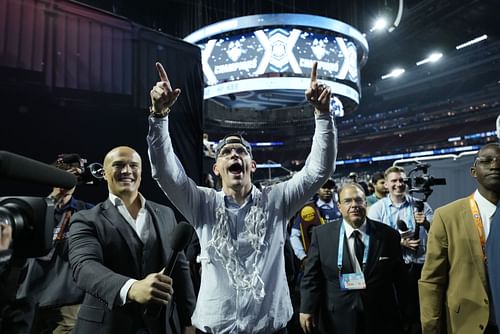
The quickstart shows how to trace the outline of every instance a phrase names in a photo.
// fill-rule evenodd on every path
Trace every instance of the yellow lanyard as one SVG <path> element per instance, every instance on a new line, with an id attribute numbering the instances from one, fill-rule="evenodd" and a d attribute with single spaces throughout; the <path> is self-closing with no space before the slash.
<path id="1" fill-rule="evenodd" d="M 472 194 L 469 199 L 471 209 L 473 218 L 474 220 L 475 226 L 478 232 L 482 250 L 483 254 L 483 258 L 486 263 L 486 253 L 485 249 L 486 245 L 486 241 L 484 233 L 484 228 L 476 201 L 475 202 L 474 198 Z"/>

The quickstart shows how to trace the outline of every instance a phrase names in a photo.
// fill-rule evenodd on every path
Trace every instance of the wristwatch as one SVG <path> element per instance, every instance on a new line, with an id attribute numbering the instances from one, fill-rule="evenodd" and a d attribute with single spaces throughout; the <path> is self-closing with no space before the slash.
<path id="1" fill-rule="evenodd" d="M 162 111 L 155 111 L 152 106 L 149 107 L 150 115 L 157 118 L 163 118 L 169 114 L 171 110 L 169 107 L 164 108 Z"/>

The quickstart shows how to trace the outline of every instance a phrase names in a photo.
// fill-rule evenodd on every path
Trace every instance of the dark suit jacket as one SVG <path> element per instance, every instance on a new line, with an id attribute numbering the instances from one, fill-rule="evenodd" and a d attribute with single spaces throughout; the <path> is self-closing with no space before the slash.
<path id="1" fill-rule="evenodd" d="M 79 287 L 86 291 L 85 297 L 80 309 L 74 333 L 94 334 L 103 333 L 135 333 L 138 325 L 143 323 L 144 306 L 131 302 L 122 306 L 119 295 L 121 288 L 129 278 L 143 279 L 147 273 L 140 277 L 141 261 L 131 247 L 130 242 L 135 233 L 111 202 L 107 200 L 92 209 L 81 211 L 74 215 L 71 221 L 69 242 L 69 257 L 74 277 Z M 182 327 L 190 325 L 190 318 L 195 306 L 195 299 L 188 265 L 183 253 L 180 253 L 172 274 L 174 290 L 174 300 L 163 311 L 160 317 L 151 323 L 153 329 L 166 324 L 166 333 L 180 333 Z M 176 224 L 173 211 L 166 207 L 147 201 L 146 208 L 151 215 L 154 226 L 163 251 L 162 263 L 166 263 L 172 254 L 169 238 Z"/>
<path id="2" fill-rule="evenodd" d="M 370 237 L 369 249 L 367 263 L 364 273 L 367 288 L 363 290 L 340 291 L 339 274 L 337 260 L 340 226 L 342 220 L 319 226 L 314 229 L 301 284 L 301 302 L 300 313 L 315 314 L 319 331 L 323 333 L 349 334 L 360 333 L 386 334 L 391 333 L 398 334 L 402 333 L 400 312 L 405 298 L 405 275 L 404 265 L 401 253 L 399 232 L 381 223 L 375 222 L 367 219 L 367 232 Z M 350 258 L 347 243 L 347 238 L 344 238 L 344 249 L 342 273 L 350 273 L 354 272 Z M 362 330 L 356 329 L 356 326 L 361 326 Z"/>
<path id="3" fill-rule="evenodd" d="M 493 303 L 494 318 L 496 323 L 500 325 L 500 253 L 500 210 L 497 209 L 490 226 L 490 230 L 486 246 L 486 250 L 488 262 L 487 269 L 491 294 L 491 299 Z"/>

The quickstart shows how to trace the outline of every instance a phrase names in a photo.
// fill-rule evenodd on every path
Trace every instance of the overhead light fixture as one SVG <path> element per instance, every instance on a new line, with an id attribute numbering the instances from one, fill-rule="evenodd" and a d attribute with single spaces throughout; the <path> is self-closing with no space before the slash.
<path id="1" fill-rule="evenodd" d="M 416 63 L 417 66 L 419 66 L 429 62 L 435 62 L 442 58 L 443 54 L 441 53 L 432 53 L 431 55 L 424 59 Z"/>
<path id="2" fill-rule="evenodd" d="M 457 51 L 458 50 L 472 45 L 480 42 L 487 39 L 489 37 L 485 34 L 481 36 L 473 39 L 461 44 L 456 46 Z"/>
<path id="3" fill-rule="evenodd" d="M 374 25 L 370 30 L 370 32 L 377 31 L 375 30 L 380 30 L 384 29 L 387 25 L 387 21 L 383 18 L 378 18 L 380 19 L 377 19 Z"/>
<path id="4" fill-rule="evenodd" d="M 397 68 L 391 71 L 391 72 L 387 74 L 382 76 L 381 79 L 385 79 L 393 77 L 397 77 L 404 73 L 405 71 L 406 70 L 401 68 Z"/>

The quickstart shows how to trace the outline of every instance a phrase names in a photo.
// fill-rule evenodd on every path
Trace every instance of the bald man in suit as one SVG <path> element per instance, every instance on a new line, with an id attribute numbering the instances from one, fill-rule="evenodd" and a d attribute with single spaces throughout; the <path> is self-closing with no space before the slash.
<path id="1" fill-rule="evenodd" d="M 112 149 L 104 158 L 104 177 L 108 184 L 109 198 L 92 209 L 81 211 L 74 215 L 71 221 L 70 232 L 69 258 L 77 285 L 86 292 L 78 317 L 74 333 L 89 334 L 122 333 L 163 333 L 172 334 L 195 332 L 189 321 L 195 305 L 195 298 L 188 265 L 184 255 L 180 254 L 170 277 L 161 271 L 167 261 L 172 255 L 169 236 L 173 233 L 176 223 L 173 212 L 170 208 L 146 200 L 138 191 L 141 182 L 142 160 L 138 153 L 131 148 L 123 146 Z M 146 307 L 151 304 L 161 304 L 166 305 L 158 317 L 145 315 Z"/>

